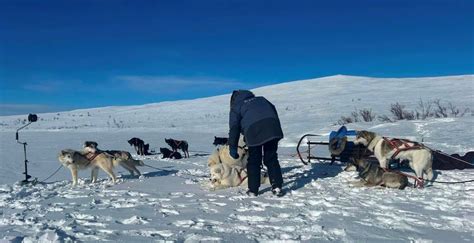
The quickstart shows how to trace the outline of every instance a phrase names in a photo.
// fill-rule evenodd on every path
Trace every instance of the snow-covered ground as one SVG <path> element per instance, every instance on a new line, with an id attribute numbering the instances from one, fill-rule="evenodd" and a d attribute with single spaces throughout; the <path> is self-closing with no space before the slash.
<path id="1" fill-rule="evenodd" d="M 255 89 L 255 94 L 265 96 L 277 106 L 286 138 L 280 142 L 280 159 L 288 194 L 281 198 L 274 198 L 265 185 L 260 190 L 264 193 L 257 198 L 246 198 L 243 188 L 214 191 L 208 191 L 207 154 L 213 150 L 213 136 L 227 136 L 229 95 L 192 100 L 123 107 L 110 107 L 55 113 L 39 114 L 39 121 L 20 132 L 20 140 L 28 142 L 29 173 L 41 181 L 53 173 L 59 166 L 56 156 L 64 148 L 80 149 L 85 140 L 97 141 L 102 149 L 134 150 L 125 142 L 132 137 L 140 137 L 156 149 L 165 146 L 164 138 L 186 139 L 190 143 L 191 158 L 180 160 L 165 160 L 156 155 L 139 158 L 152 167 L 139 167 L 145 176 L 133 178 L 119 167 L 120 181 L 112 186 L 103 172 L 99 173 L 100 183 L 88 184 L 90 171 L 81 171 L 79 187 L 71 188 L 69 171 L 63 168 L 45 183 L 21 187 L 16 183 L 23 179 L 23 149 L 15 140 L 15 131 L 27 116 L 0 116 L 0 163 L 2 170 L 0 181 L 0 239 L 16 242 L 61 241 L 75 240 L 82 241 L 106 240 L 131 242 L 165 240 L 193 242 L 198 241 L 218 241 L 235 242 L 277 240 L 296 241 L 393 242 L 472 242 L 474 238 L 474 184 L 439 184 L 423 189 L 408 188 L 402 191 L 386 189 L 352 187 L 349 182 L 357 180 L 355 172 L 343 172 L 342 167 L 319 163 L 305 166 L 294 157 L 296 143 L 301 135 L 307 133 L 323 134 L 322 140 L 327 140 L 327 133 L 340 127 L 334 123 L 342 116 L 349 116 L 354 109 L 371 108 L 375 113 L 389 115 L 390 104 L 398 102 L 414 109 L 419 99 L 427 100 L 440 99 L 462 108 L 474 109 L 474 75 L 448 77 L 405 79 L 386 79 L 337 75 L 324 78 L 292 82 Z M 474 117 L 470 111 L 463 117 L 430 119 L 422 121 L 377 122 L 349 124 L 348 129 L 368 129 L 388 136 L 403 137 L 425 142 L 428 146 L 450 153 L 463 153 L 474 149 Z M 474 170 L 458 171 L 438 171 L 437 179 L 445 181 L 471 180 L 474 176 Z"/>

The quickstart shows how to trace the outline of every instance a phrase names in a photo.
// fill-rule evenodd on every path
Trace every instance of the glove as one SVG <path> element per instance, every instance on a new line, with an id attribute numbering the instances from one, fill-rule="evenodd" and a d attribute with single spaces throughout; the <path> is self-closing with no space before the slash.
<path id="1" fill-rule="evenodd" d="M 239 153 L 238 155 L 237 148 L 235 147 L 229 147 L 229 152 L 230 156 L 234 159 L 238 159 L 239 157 Z"/>

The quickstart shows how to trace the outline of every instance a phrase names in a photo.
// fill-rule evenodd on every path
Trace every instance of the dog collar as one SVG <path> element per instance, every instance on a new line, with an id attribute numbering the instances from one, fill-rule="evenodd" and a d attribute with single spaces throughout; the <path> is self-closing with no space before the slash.
<path id="1" fill-rule="evenodd" d="M 368 144 L 367 148 L 371 151 L 373 152 L 376 145 L 382 138 L 381 136 L 377 136 Z"/>

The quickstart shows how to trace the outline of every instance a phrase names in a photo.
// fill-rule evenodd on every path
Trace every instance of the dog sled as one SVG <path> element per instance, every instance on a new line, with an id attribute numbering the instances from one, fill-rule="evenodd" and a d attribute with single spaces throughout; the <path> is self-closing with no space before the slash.
<path id="1" fill-rule="evenodd" d="M 357 145 L 352 141 L 356 138 L 357 134 L 356 130 L 348 130 L 343 126 L 337 131 L 332 131 L 329 136 L 329 141 L 316 140 L 321 135 L 307 134 L 301 137 L 296 148 L 299 159 L 306 165 L 314 161 L 323 162 L 328 161 L 332 164 L 337 161 L 344 163 L 359 161 L 361 158 L 370 164 L 379 164 L 378 160 L 374 157 L 372 152 L 361 144 Z M 431 152 L 433 160 L 432 169 L 444 170 L 455 169 L 470 169 L 474 168 L 474 152 L 467 152 L 464 156 L 454 155 L 450 155 L 437 150 L 432 149 L 422 144 L 401 139 L 394 139 L 382 138 L 393 147 L 395 155 L 402 151 L 413 149 L 427 149 Z M 422 188 L 425 181 L 432 182 L 451 184 L 474 182 L 473 180 L 453 182 L 433 181 L 432 179 L 428 180 L 401 172 L 400 169 L 406 168 L 410 168 L 408 161 L 401 161 L 392 156 L 387 165 L 383 170 L 386 172 L 391 172 L 411 178 L 415 180 L 414 186 Z M 396 145 L 401 142 L 403 146 Z M 305 146 L 306 150 L 302 151 Z M 323 155 L 325 152 L 326 156 Z"/>
<path id="2" fill-rule="evenodd" d="M 337 161 L 343 163 L 347 163 L 352 158 L 358 159 L 363 158 L 372 162 L 378 163 L 378 162 L 371 152 L 362 145 L 356 145 L 351 141 L 357 135 L 355 130 L 348 130 L 344 125 L 337 131 L 332 131 L 329 136 L 329 140 L 327 141 L 320 140 L 321 135 L 313 134 L 306 134 L 301 137 L 296 148 L 298 156 L 302 163 L 306 165 L 315 162 L 329 162 L 332 164 Z M 456 154 L 449 155 L 441 151 L 428 148 L 431 150 L 433 157 L 433 169 L 439 170 L 468 169 L 474 169 L 474 152 L 472 151 L 468 152 L 463 156 Z M 394 169 L 408 167 L 406 161 L 391 160 L 388 168 Z"/>
<path id="3" fill-rule="evenodd" d="M 329 136 L 329 140 L 327 141 L 318 140 L 322 135 L 310 134 L 306 134 L 301 137 L 297 145 L 297 154 L 302 163 L 306 165 L 316 161 L 330 162 L 332 164 L 337 161 L 340 162 L 345 163 L 349 162 L 350 158 L 359 158 L 368 157 L 373 154 L 362 145 L 356 145 L 351 140 L 351 138 L 355 138 L 356 134 L 356 130 L 348 130 L 344 125 L 337 131 L 332 131 Z"/>

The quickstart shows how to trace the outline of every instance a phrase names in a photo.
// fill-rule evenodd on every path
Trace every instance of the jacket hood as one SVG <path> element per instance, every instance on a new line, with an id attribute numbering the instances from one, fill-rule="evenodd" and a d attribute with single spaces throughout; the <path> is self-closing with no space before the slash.
<path id="1" fill-rule="evenodd" d="M 234 105 L 242 102 L 248 99 L 255 97 L 255 96 L 251 91 L 245 90 L 237 90 L 233 91 L 230 102 L 230 106 L 232 107 Z"/>

